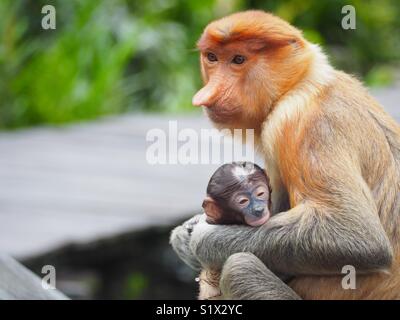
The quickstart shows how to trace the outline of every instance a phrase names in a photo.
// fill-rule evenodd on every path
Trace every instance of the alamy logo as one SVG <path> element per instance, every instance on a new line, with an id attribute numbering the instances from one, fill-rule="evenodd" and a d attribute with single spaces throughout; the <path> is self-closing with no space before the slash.
<path id="1" fill-rule="evenodd" d="M 187 128 L 178 130 L 178 125 L 177 121 L 169 121 L 168 132 L 161 129 L 155 128 L 148 131 L 146 137 L 146 141 L 151 143 L 148 147 L 146 153 L 146 159 L 148 163 L 152 165 L 159 164 L 179 164 L 183 165 L 190 164 L 217 164 L 226 163 L 234 161 L 247 161 L 254 162 L 255 157 L 254 138 L 254 129 L 248 129 L 244 130 L 238 129 L 231 130 L 227 129 L 220 130 L 214 129 L 201 129 L 200 132 L 190 128 Z"/>
<path id="2" fill-rule="evenodd" d="M 345 30 L 352 29 L 356 29 L 356 11 L 354 6 L 350 5 L 344 5 L 341 10 L 342 14 L 346 14 L 342 19 L 341 24 L 343 29 Z"/>
<path id="3" fill-rule="evenodd" d="M 42 279 L 42 285 L 43 289 L 48 290 L 55 290 L 56 288 L 56 270 L 54 266 L 50 265 L 46 265 L 42 267 L 41 273 L 45 275 Z"/>
<path id="4" fill-rule="evenodd" d="M 341 272 L 342 274 L 346 274 L 343 278 L 341 283 L 344 290 L 355 289 L 356 289 L 356 271 L 354 266 L 350 265 L 344 265 Z"/>
<path id="5" fill-rule="evenodd" d="M 44 16 L 43 17 L 41 23 L 42 28 L 45 30 L 52 29 L 56 29 L 56 10 L 54 6 L 50 5 L 46 5 L 42 7 L 41 13 L 46 15 Z"/>

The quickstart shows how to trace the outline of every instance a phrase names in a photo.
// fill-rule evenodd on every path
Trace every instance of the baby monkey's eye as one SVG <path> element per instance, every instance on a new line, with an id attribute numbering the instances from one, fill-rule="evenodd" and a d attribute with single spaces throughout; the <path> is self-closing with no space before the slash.
<path id="1" fill-rule="evenodd" d="M 265 187 L 261 186 L 257 188 L 254 193 L 257 198 L 266 198 L 267 194 L 267 191 Z"/>
<path id="2" fill-rule="evenodd" d="M 246 198 L 239 198 L 239 200 L 238 201 L 240 205 L 243 205 L 247 204 L 249 200 Z"/>
<path id="3" fill-rule="evenodd" d="M 235 55 L 233 59 L 232 58 L 232 63 L 237 64 L 243 64 L 246 58 L 244 56 L 240 55 Z"/>
<path id="4" fill-rule="evenodd" d="M 218 61 L 217 56 L 213 53 L 209 52 L 208 54 L 207 52 L 207 59 L 211 62 L 213 62 Z"/>

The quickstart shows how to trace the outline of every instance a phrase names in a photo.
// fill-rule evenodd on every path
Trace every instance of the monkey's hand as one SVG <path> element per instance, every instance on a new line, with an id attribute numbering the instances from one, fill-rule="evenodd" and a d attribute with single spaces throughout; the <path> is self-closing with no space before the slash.
<path id="1" fill-rule="evenodd" d="M 257 228 L 251 227 L 244 225 L 220 225 L 210 224 L 206 222 L 206 217 L 201 219 L 193 226 L 193 230 L 188 245 L 190 250 L 202 267 L 208 269 L 221 270 L 225 262 L 231 254 L 242 252 L 252 252 L 256 254 L 247 244 L 248 240 L 254 237 Z M 238 237 L 235 235 L 241 235 Z"/>
<path id="2" fill-rule="evenodd" d="M 180 226 L 176 227 L 171 233 L 170 239 L 170 243 L 177 254 L 185 263 L 195 270 L 200 270 L 201 268 L 200 262 L 197 259 L 189 246 L 193 229 L 194 229 L 195 225 L 206 218 L 205 214 L 200 214 L 193 217 L 185 222 Z"/>

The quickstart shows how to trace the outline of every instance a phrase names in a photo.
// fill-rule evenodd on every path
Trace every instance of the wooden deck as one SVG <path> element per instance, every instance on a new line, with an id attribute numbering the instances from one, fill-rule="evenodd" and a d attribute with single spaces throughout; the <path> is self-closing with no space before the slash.
<path id="1" fill-rule="evenodd" d="M 177 219 L 200 211 L 202 200 L 210 174 L 216 169 L 217 165 L 149 165 L 145 158 L 145 151 L 149 144 L 145 139 L 146 132 L 152 128 L 167 129 L 169 120 L 177 120 L 179 128 L 193 128 L 197 129 L 211 127 L 203 115 L 184 116 L 128 115 L 94 122 L 74 125 L 61 128 L 41 128 L 0 133 L 0 251 L 18 257 L 27 257 L 49 250 L 70 242 L 84 242 L 145 226 L 169 223 Z M 391 114 L 400 120 L 400 90 L 396 88 L 373 92 Z"/>
<path id="2" fill-rule="evenodd" d="M 0 254 L 0 300 L 64 300 L 68 299 L 64 294 L 54 289 L 45 289 L 42 285 L 42 279 L 10 257 Z"/>

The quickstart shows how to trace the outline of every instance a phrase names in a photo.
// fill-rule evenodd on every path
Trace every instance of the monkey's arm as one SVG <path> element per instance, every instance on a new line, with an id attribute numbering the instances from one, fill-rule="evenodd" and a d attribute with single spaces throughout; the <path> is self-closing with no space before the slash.
<path id="1" fill-rule="evenodd" d="M 205 219 L 205 215 L 200 214 L 193 217 L 185 222 L 181 225 L 177 227 L 172 230 L 170 238 L 170 243 L 174 250 L 181 259 L 190 267 L 195 270 L 201 270 L 201 265 L 199 261 L 192 252 L 189 246 L 192 232 L 194 225 L 198 223 L 200 219 Z"/>
<path id="2" fill-rule="evenodd" d="M 291 209 L 274 216 L 264 225 L 258 228 L 237 225 L 233 226 L 210 225 L 201 220 L 195 225 L 189 241 L 187 255 L 196 257 L 204 267 L 221 268 L 230 255 L 240 252 L 251 252 L 261 259 L 271 271 L 293 275 L 308 274 L 312 275 L 340 273 L 343 265 L 352 265 L 360 272 L 376 271 L 390 266 L 392 259 L 392 247 L 380 222 L 370 190 L 359 173 L 350 174 L 357 171 L 349 168 L 352 164 L 343 159 L 343 164 L 339 167 L 332 158 L 332 165 L 324 165 L 324 169 L 314 166 L 315 170 L 308 173 L 313 179 L 307 187 L 294 185 L 292 189 L 297 198 L 295 206 Z M 177 247 L 181 247 L 172 236 L 171 241 Z"/>
<path id="3" fill-rule="evenodd" d="M 392 260 L 392 251 L 389 241 L 379 225 L 375 224 L 371 225 L 360 216 L 351 221 L 333 217 L 321 217 L 319 212 L 314 211 L 313 216 L 307 218 L 307 223 L 303 225 L 300 217 L 301 213 L 313 211 L 309 204 L 302 204 L 285 213 L 279 214 L 265 225 L 257 229 L 244 226 L 212 226 L 202 222 L 196 226 L 190 242 L 191 251 L 205 267 L 221 268 L 226 260 L 231 254 L 239 252 L 251 252 L 261 259 L 271 271 L 292 275 L 307 274 L 311 275 L 339 273 L 344 265 L 352 265 L 360 272 L 374 271 L 389 267 Z M 284 215 L 291 215 L 291 217 L 284 217 Z M 342 223 L 349 222 L 347 226 Z"/>

